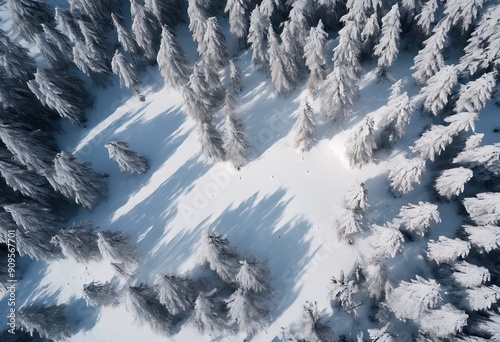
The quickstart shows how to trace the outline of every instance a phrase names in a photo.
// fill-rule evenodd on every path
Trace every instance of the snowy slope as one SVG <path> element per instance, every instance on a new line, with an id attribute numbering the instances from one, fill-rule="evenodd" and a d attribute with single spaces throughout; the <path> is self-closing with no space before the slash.
<path id="1" fill-rule="evenodd" d="M 112 280 L 123 286 L 143 282 L 152 284 L 156 275 L 167 273 L 188 273 L 197 269 L 196 250 L 202 233 L 207 226 L 225 235 L 241 254 L 268 260 L 273 277 L 272 284 L 277 291 L 272 304 L 270 327 L 252 337 L 252 341 L 270 341 L 279 336 L 281 327 L 286 327 L 299 318 L 301 306 L 307 301 L 318 301 L 318 307 L 332 313 L 327 297 L 329 280 L 342 270 L 349 272 L 358 258 L 369 253 L 363 243 L 352 245 L 337 241 L 331 222 L 333 206 L 340 203 L 347 188 L 356 181 L 365 181 L 370 205 L 367 216 L 370 222 L 381 224 L 395 216 L 402 205 L 430 199 L 425 187 L 428 179 L 409 194 L 397 199 L 387 194 L 387 172 L 398 164 L 430 119 L 421 117 L 420 111 L 414 111 L 406 136 L 389 151 L 377 152 L 375 161 L 358 170 L 350 168 L 344 156 L 344 143 L 351 127 L 369 114 L 375 117 L 387 100 L 390 85 L 400 78 L 413 100 L 418 103 L 418 88 L 414 86 L 409 71 L 413 56 L 404 51 L 390 71 L 391 81 L 378 83 L 373 63 L 366 63 L 359 101 L 355 102 L 353 120 L 342 127 L 334 127 L 319 112 L 316 117 L 318 124 L 315 144 L 310 152 L 300 153 L 293 149 L 293 125 L 297 108 L 306 91 L 301 88 L 286 97 L 274 95 L 271 81 L 251 67 L 251 55 L 248 51 L 239 56 L 238 64 L 244 72 L 244 90 L 238 100 L 238 114 L 245 124 L 248 139 L 252 148 L 252 161 L 239 172 L 227 164 L 211 164 L 201 153 L 194 121 L 185 117 L 181 93 L 165 87 L 157 70 L 152 68 L 142 74 L 146 102 L 140 102 L 127 90 L 119 90 L 116 79 L 114 86 L 97 92 L 96 108 L 89 112 L 86 127 L 65 126 L 60 138 L 60 147 L 92 163 L 97 171 L 109 174 L 109 199 L 91 211 L 81 209 L 73 221 L 89 219 L 99 228 L 129 233 L 138 248 L 141 262 L 136 275 L 126 282 L 116 277 L 111 267 L 104 262 L 83 265 L 68 259 L 50 263 L 33 262 L 18 286 L 18 306 L 38 300 L 47 303 L 69 303 L 70 318 L 79 321 L 78 330 L 70 341 L 165 341 L 166 337 L 157 335 L 146 326 L 138 327 L 123 304 L 116 308 L 87 308 L 82 298 L 83 285 L 94 280 Z M 140 176 L 122 174 L 115 163 L 108 158 L 104 144 L 113 139 L 122 140 L 149 160 L 151 170 Z M 450 235 L 460 224 L 455 204 L 438 204 L 443 223 L 431 227 L 430 237 L 435 238 L 441 234 Z M 494 106 L 490 104 L 482 113 L 476 131 L 485 134 L 484 144 L 499 140 L 491 132 L 492 125 L 498 125 Z M 202 339 L 187 321 L 169 341 L 197 341 Z M 195 50 L 186 26 L 177 27 L 179 38 L 193 62 Z M 241 341 L 246 335 L 203 336 L 202 340 Z M 412 254 L 410 247 L 408 264 L 419 263 L 421 256 Z M 334 319 L 334 326 L 347 333 L 350 329 Z M 5 296 L 0 302 L 3 325 L 5 302 Z M 410 275 L 399 272 L 402 279 Z"/>

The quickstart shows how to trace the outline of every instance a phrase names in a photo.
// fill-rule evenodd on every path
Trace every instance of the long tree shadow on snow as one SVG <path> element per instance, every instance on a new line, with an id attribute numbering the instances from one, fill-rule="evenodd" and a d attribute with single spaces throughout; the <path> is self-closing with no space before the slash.
<path id="1" fill-rule="evenodd" d="M 226 236 L 231 244 L 236 247 L 242 258 L 250 258 L 254 256 L 259 259 L 267 259 L 272 275 L 272 286 L 276 289 L 281 289 L 274 295 L 271 315 L 273 321 L 280 316 L 296 299 L 301 286 L 297 281 L 303 270 L 312 257 L 308 255 L 310 243 L 305 237 L 312 224 L 299 215 L 285 222 L 282 222 L 285 210 L 291 199 L 285 199 L 286 191 L 280 188 L 273 194 L 258 200 L 258 192 L 236 207 L 228 207 L 209 227 Z M 205 227 L 200 226 L 196 228 L 201 234 Z"/>

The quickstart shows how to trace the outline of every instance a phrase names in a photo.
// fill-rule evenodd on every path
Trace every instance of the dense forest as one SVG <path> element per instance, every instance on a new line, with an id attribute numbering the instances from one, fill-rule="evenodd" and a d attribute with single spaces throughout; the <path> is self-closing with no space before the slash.
<path id="1" fill-rule="evenodd" d="M 195 252 L 198 265 L 204 272 L 156 274 L 154 283 L 136 276 L 142 261 L 130 234 L 96 226 L 91 220 L 75 221 L 76 212 L 91 211 L 109 198 L 108 174 L 97 172 L 90 161 L 61 147 L 57 139 L 68 125 L 86 128 L 88 111 L 95 107 L 97 93 L 116 83 L 140 102 L 148 101 L 144 72 L 156 67 L 166 86 L 182 95 L 184 118 L 195 123 L 199 151 L 211 164 L 225 163 L 238 172 L 254 163 L 251 143 L 237 102 L 246 88 L 245 73 L 238 64 L 241 54 L 250 53 L 253 72 L 263 74 L 271 82 L 275 97 L 292 101 L 298 89 L 305 93 L 293 121 L 293 148 L 304 156 L 318 143 L 317 124 L 326 120 L 329 126 L 349 129 L 343 156 L 354 171 L 384 158 L 404 139 L 411 117 L 424 116 L 428 124 L 411 144 L 404 159 L 388 171 L 386 191 L 399 200 L 424 183 L 428 198 L 410 197 L 395 216 L 381 223 L 370 218 L 371 194 L 361 181 L 353 184 L 332 211 L 331 227 L 341 245 L 364 247 L 352 268 L 332 276 L 329 289 L 332 314 L 325 314 L 312 297 L 275 341 L 500 341 L 500 253 L 500 143 L 482 143 L 484 134 L 474 132 L 486 105 L 495 101 L 500 65 L 500 2 L 495 0 L 128 0 L 3 0 L 0 36 L 0 252 L 3 266 L 9 252 L 9 232 L 15 231 L 20 274 L 36 262 L 48 263 L 67 258 L 79 263 L 106 262 L 116 272 L 111 282 L 92 281 L 83 287 L 86 307 L 126 307 L 139 325 L 145 325 L 167 340 L 186 325 L 211 338 L 221 333 L 249 337 L 263 330 L 275 319 L 273 299 L 279 293 L 268 261 L 241 250 L 213 226 L 204 229 Z M 4 330 L 1 341 L 70 340 L 81 324 L 66 304 L 49 304 L 33 301 L 16 308 L 16 335 Z M 151 172 L 150 161 L 126 142 L 115 139 L 101 143 L 121 172 L 135 176 Z M 353 110 L 362 88 L 362 79 L 370 68 L 379 83 L 390 87 L 390 94 L 381 111 L 360 117 Z M 453 229 L 453 235 L 429 235 L 430 227 L 447 221 L 437 206 L 452 202 L 461 223 Z M 176 30 L 187 25 L 198 54 L 195 63 L 191 63 Z M 402 53 L 414 56 L 407 79 L 394 79 L 394 65 Z M 8 268 L 1 266 L 0 281 L 7 290 L 9 284 Z M 497 142 L 500 124 L 498 118 L 490 126 Z M 407 92 L 409 82 L 419 90 L 415 97 Z"/>

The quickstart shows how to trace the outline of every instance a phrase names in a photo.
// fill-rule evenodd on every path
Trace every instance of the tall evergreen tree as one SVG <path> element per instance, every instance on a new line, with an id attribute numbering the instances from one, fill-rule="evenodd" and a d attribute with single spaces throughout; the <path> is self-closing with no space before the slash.
<path id="1" fill-rule="evenodd" d="M 197 329 L 201 334 L 207 333 L 214 334 L 228 329 L 226 320 L 227 310 L 224 304 L 216 290 L 214 290 L 208 293 L 199 293 L 198 297 L 196 298 L 194 312 L 192 318 Z"/>
<path id="2" fill-rule="evenodd" d="M 84 285 L 83 290 L 84 297 L 88 306 L 94 306 L 98 305 L 116 307 L 119 303 L 119 295 L 118 291 L 112 283 L 108 282 L 103 283 L 97 282 L 93 282 Z"/>
<path id="3" fill-rule="evenodd" d="M 12 28 L 18 33 L 20 37 L 30 42 L 32 42 L 37 34 L 41 33 L 42 29 L 41 24 L 46 24 L 52 27 L 54 26 L 54 21 L 52 13 L 46 3 L 42 0 L 7 0 L 6 5 L 10 12 L 13 24 Z"/>
<path id="4" fill-rule="evenodd" d="M 149 169 L 147 161 L 144 157 L 140 156 L 135 152 L 129 148 L 127 143 L 115 140 L 110 142 L 104 145 L 108 149 L 109 157 L 117 162 L 122 172 L 127 172 L 135 174 L 140 174 L 144 173 Z"/>
<path id="5" fill-rule="evenodd" d="M 117 49 L 111 61 L 112 71 L 119 77 L 120 85 L 121 87 L 125 87 L 132 90 L 137 97 L 142 101 L 144 101 L 144 96 L 140 94 L 140 88 L 141 82 L 138 75 L 134 65 L 129 61 L 128 61 L 126 56 Z"/>
<path id="6" fill-rule="evenodd" d="M 208 16 L 204 9 L 200 7 L 197 0 L 188 0 L 188 8 L 189 26 L 189 30 L 191 31 L 193 39 L 197 44 L 197 50 L 200 55 L 205 49 L 204 42 L 204 38 L 206 30 L 206 21 Z"/>
<path id="7" fill-rule="evenodd" d="M 158 65 L 165 82 L 172 87 L 182 87 L 188 82 L 189 78 L 188 61 L 183 50 L 167 26 L 163 26 L 161 43 L 159 52 L 157 58 Z"/>
<path id="8" fill-rule="evenodd" d="M 84 263 L 92 261 L 98 261 L 102 258 L 97 245 L 97 235 L 94 230 L 90 221 L 83 221 L 61 230 L 57 234 L 52 237 L 51 242 L 53 244 L 60 247 L 65 256 L 74 259 L 78 262 L 82 262 Z"/>
<path id="9" fill-rule="evenodd" d="M 19 45 L 11 40 L 4 31 L 0 30 L 0 64 L 4 69 L 8 76 L 23 84 L 29 80 L 36 71 L 36 65 L 33 59 L 29 55 L 27 49 Z"/>
<path id="10" fill-rule="evenodd" d="M 447 34 L 448 30 L 445 25 L 437 25 L 432 34 L 428 39 L 424 41 L 424 46 L 418 53 L 414 60 L 414 64 L 411 68 L 414 72 L 412 76 L 416 83 L 420 85 L 425 84 L 427 80 L 436 74 L 440 69 L 444 67 L 444 59 L 442 53 L 443 50 L 447 41 Z"/>
<path id="11" fill-rule="evenodd" d="M 398 5 L 396 3 L 387 14 L 382 19 L 382 23 L 381 34 L 379 42 L 374 49 L 374 53 L 378 58 L 378 64 L 380 76 L 384 78 L 386 77 L 387 68 L 393 64 L 399 52 L 399 45 L 401 29 L 400 26 L 400 14 Z"/>
<path id="12" fill-rule="evenodd" d="M 230 245 L 228 240 L 212 230 L 206 230 L 203 234 L 199 251 L 199 260 L 201 264 L 206 264 L 220 276 L 222 280 L 228 283 L 234 283 L 236 280 L 236 276 L 239 266 L 238 259 L 238 255 L 234 247 Z"/>
<path id="13" fill-rule="evenodd" d="M 252 63 L 259 69 L 265 71 L 269 70 L 268 38 L 268 30 L 271 24 L 269 18 L 261 13 L 259 5 L 251 12 L 248 40 L 252 48 Z"/>
<path id="14" fill-rule="evenodd" d="M 231 87 L 234 94 L 240 94 L 243 88 L 242 81 L 242 72 L 241 70 L 236 63 L 234 59 L 230 59 L 229 70 L 229 77 L 231 81 Z"/>
<path id="15" fill-rule="evenodd" d="M 446 2 L 445 5 L 443 15 L 449 21 L 451 26 L 459 29 L 463 32 L 467 32 L 472 25 L 476 24 L 476 20 L 482 7 L 485 2 L 484 0 L 476 0 L 472 1 L 462 0 L 456 0 L 458 1 Z"/>
<path id="16" fill-rule="evenodd" d="M 159 300 L 168 310 L 173 315 L 178 315 L 184 312 L 194 309 L 195 302 L 197 294 L 194 284 L 194 282 L 190 277 L 167 274 L 168 275 L 158 276 L 156 280 L 156 285 L 155 285 Z"/>
<path id="17" fill-rule="evenodd" d="M 4 205 L 3 207 L 6 212 L 10 213 L 13 219 L 16 223 L 23 231 L 35 234 L 38 230 L 43 229 L 48 232 L 53 234 L 58 231 L 58 219 L 55 213 L 48 207 L 36 202 L 27 202 L 23 203 L 19 203 Z"/>
<path id="18" fill-rule="evenodd" d="M 390 184 L 389 189 L 393 195 L 398 197 L 409 192 L 414 189 L 414 184 L 420 184 L 422 174 L 425 169 L 425 161 L 418 157 L 409 160 L 406 159 L 400 163 L 394 168 L 390 170 L 389 177 Z"/>
<path id="19" fill-rule="evenodd" d="M 224 148 L 224 142 L 219 132 L 213 123 L 211 119 L 199 122 L 198 126 L 198 130 L 200 135 L 200 141 L 202 148 L 203 154 L 210 160 L 215 162 L 224 161 L 226 158 L 226 152 Z"/>
<path id="20" fill-rule="evenodd" d="M 294 129 L 296 133 L 295 142 L 295 147 L 303 152 L 309 150 L 312 144 L 312 137 L 315 131 L 314 112 L 306 96 L 302 101 L 299 109 L 298 114 L 297 120 L 294 126 Z"/>
<path id="21" fill-rule="evenodd" d="M 445 107 L 448 103 L 450 96 L 458 82 L 457 68 L 453 65 L 444 67 L 432 77 L 427 80 L 426 86 L 422 88 L 420 93 L 424 98 L 423 107 L 424 111 L 435 116 L 439 114 Z"/>
<path id="22" fill-rule="evenodd" d="M 327 34 L 324 30 L 323 22 L 320 20 L 317 26 L 310 29 L 310 33 L 306 40 L 306 43 L 304 47 L 304 55 L 305 63 L 310 72 L 308 88 L 314 100 L 317 97 L 319 88 L 326 76 L 327 63 L 325 47 L 327 38 Z"/>
<path id="23" fill-rule="evenodd" d="M 244 0 L 228 0 L 225 7 L 225 11 L 229 16 L 230 32 L 238 38 L 240 42 L 246 43 L 246 39 L 248 34 L 250 22 L 250 16 L 249 7 L 250 3 Z"/>
<path id="24" fill-rule="evenodd" d="M 101 231 L 97 233 L 98 238 L 97 243 L 100 252 L 102 256 L 112 262 L 121 264 L 125 270 L 132 271 L 135 269 L 139 261 L 136 248 L 130 244 L 130 237 L 128 234 L 121 232 L 115 232 L 107 230 L 105 231 Z"/>
<path id="25" fill-rule="evenodd" d="M 484 74 L 478 79 L 471 81 L 464 85 L 461 85 L 457 100 L 455 106 L 455 112 L 459 113 L 464 111 L 475 112 L 479 111 L 485 107 L 486 103 L 490 100 L 495 88 L 496 82 L 497 72 L 494 71 Z"/>
<path id="26" fill-rule="evenodd" d="M 61 31 L 71 42 L 75 43 L 78 41 L 84 40 L 80 30 L 77 22 L 69 10 L 65 9 L 61 9 L 60 7 L 55 7 L 55 18 L 58 25 Z"/>
<path id="27" fill-rule="evenodd" d="M 230 91 L 226 91 L 225 107 L 224 108 L 226 116 L 225 127 L 223 138 L 224 142 L 224 149 L 226 152 L 226 160 L 230 161 L 237 169 L 245 165 L 248 161 L 249 157 L 248 153 L 249 145 L 246 139 L 245 140 L 244 126 L 240 119 L 236 116 L 236 105 L 235 100 Z"/>
<path id="28" fill-rule="evenodd" d="M 216 17 L 209 17 L 206 23 L 206 31 L 204 37 L 204 45 L 205 49 L 201 53 L 201 54 L 205 61 L 207 67 L 214 70 L 218 70 L 226 64 L 228 60 L 228 56 L 225 41 L 225 37 L 217 21 Z"/>
<path id="29" fill-rule="evenodd" d="M 238 324 L 241 332 L 242 331 L 248 334 L 253 334 L 264 328 L 269 318 L 269 311 L 258 304 L 255 300 L 253 293 L 240 288 L 235 291 L 226 301 L 228 309 L 229 324 Z"/>
<path id="30" fill-rule="evenodd" d="M 32 335 L 36 331 L 40 336 L 40 337 L 52 340 L 67 340 L 72 334 L 73 326 L 67 320 L 65 312 L 67 306 L 66 304 L 62 304 L 51 306 L 47 306 L 39 304 L 35 304 L 23 307 L 18 311 L 17 318 L 22 329 L 28 332 Z"/>
<path id="31" fill-rule="evenodd" d="M 356 126 L 346 143 L 346 152 L 352 167 L 359 167 L 371 160 L 373 151 L 376 147 L 374 136 L 374 123 L 372 118 L 368 117 Z"/>
<path id="32" fill-rule="evenodd" d="M 124 18 L 118 14 L 112 12 L 111 16 L 114 27 L 116 28 L 118 41 L 121 45 L 124 50 L 125 51 L 131 54 L 132 58 L 136 58 L 140 53 L 140 49 L 132 34 L 130 30 L 125 24 Z"/>
<path id="33" fill-rule="evenodd" d="M 168 25 L 171 27 L 173 27 L 179 23 L 182 22 L 183 8 L 182 2 L 178 0 L 146 0 L 145 6 L 155 15 L 159 23 Z"/>
<path id="34" fill-rule="evenodd" d="M 132 30 L 135 40 L 140 48 L 141 48 L 145 56 L 148 61 L 154 61 L 157 55 L 160 41 L 159 36 L 160 27 L 154 15 L 148 9 L 143 6 L 138 6 L 137 11 L 133 16 L 132 21 Z"/>
<path id="35" fill-rule="evenodd" d="M 288 93 L 295 88 L 297 80 L 293 76 L 294 72 L 289 69 L 288 59 L 285 55 L 285 51 L 280 43 L 279 39 L 271 25 L 268 29 L 269 53 L 269 64 L 272 82 L 277 93 L 282 94 Z"/>

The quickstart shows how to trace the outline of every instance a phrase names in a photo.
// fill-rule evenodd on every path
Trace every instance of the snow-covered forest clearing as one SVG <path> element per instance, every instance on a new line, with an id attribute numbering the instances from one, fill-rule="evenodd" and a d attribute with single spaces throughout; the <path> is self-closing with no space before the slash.
<path id="1" fill-rule="evenodd" d="M 500 341 L 500 95 L 498 91 L 500 64 L 500 0 L 0 0 L 0 341 L 322 341 Z"/>

